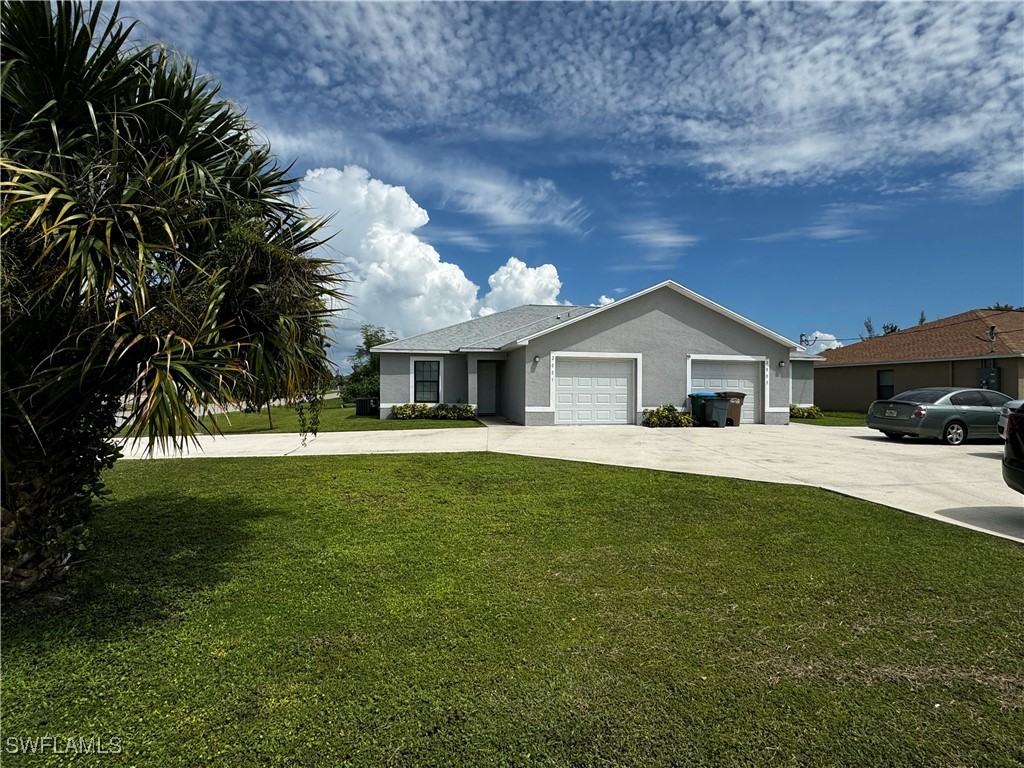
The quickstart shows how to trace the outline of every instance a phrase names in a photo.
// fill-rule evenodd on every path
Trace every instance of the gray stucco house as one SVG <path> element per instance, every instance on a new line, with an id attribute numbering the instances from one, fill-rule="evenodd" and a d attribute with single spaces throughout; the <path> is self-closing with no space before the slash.
<path id="1" fill-rule="evenodd" d="M 387 418 L 394 405 L 417 402 L 473 403 L 481 415 L 497 415 L 524 425 L 640 424 L 643 410 L 670 403 L 687 410 L 690 392 L 731 390 L 746 392 L 741 423 L 787 424 L 790 403 L 813 404 L 813 360 L 794 342 L 755 323 L 674 282 L 667 281 L 603 307 L 526 305 L 372 348 L 381 360 L 380 418 Z"/>

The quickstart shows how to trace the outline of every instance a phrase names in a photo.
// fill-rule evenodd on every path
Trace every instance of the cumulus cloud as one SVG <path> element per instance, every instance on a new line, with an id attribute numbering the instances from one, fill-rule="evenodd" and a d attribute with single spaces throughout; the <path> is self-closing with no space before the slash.
<path id="1" fill-rule="evenodd" d="M 595 306 L 599 306 L 602 307 L 614 303 L 615 299 L 602 294 L 599 298 Z"/>
<path id="2" fill-rule="evenodd" d="M 805 348 L 808 353 L 816 355 L 826 350 L 839 348 L 844 345 L 839 341 L 835 335 L 819 331 L 816 331 L 808 337 L 809 343 Z"/>
<path id="3" fill-rule="evenodd" d="M 312 215 L 332 217 L 323 234 L 331 236 L 329 251 L 353 281 L 347 288 L 352 298 L 352 310 L 340 314 L 335 339 L 341 361 L 344 351 L 354 349 L 360 325 L 367 323 L 391 328 L 403 338 L 524 304 L 558 304 L 562 284 L 554 264 L 531 267 L 512 256 L 488 278 L 489 290 L 481 299 L 478 286 L 468 279 L 459 265 L 444 261 L 436 249 L 419 236 L 418 231 L 428 223 L 428 213 L 402 188 L 371 177 L 368 171 L 355 165 L 343 169 L 321 168 L 307 172 L 296 194 Z"/>
<path id="4" fill-rule="evenodd" d="M 385 184 L 358 166 L 348 166 L 343 169 L 325 168 L 308 171 L 297 194 L 314 215 L 333 216 L 324 233 L 333 237 L 328 246 L 341 267 L 354 281 L 349 287 L 356 316 L 342 315 L 338 344 L 349 348 L 353 330 L 363 323 L 385 326 L 406 336 L 470 319 L 477 296 L 477 288 L 457 265 L 444 262 L 436 250 L 414 233 L 428 222 L 427 213 L 400 187 Z"/>
<path id="5" fill-rule="evenodd" d="M 553 305 L 559 303 L 559 294 L 562 284 L 556 269 L 552 264 L 544 264 L 533 269 L 517 258 L 512 257 L 487 279 L 491 289 L 481 302 L 478 312 L 483 315 L 527 304 Z"/>

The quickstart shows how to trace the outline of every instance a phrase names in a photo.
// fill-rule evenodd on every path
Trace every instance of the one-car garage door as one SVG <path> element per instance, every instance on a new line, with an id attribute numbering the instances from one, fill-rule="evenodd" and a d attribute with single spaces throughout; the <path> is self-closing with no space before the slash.
<path id="1" fill-rule="evenodd" d="M 634 399 L 634 367 L 632 359 L 604 359 L 556 358 L 555 424 L 626 424 L 633 423 L 631 416 Z"/>
<path id="2" fill-rule="evenodd" d="M 746 395 L 741 415 L 741 423 L 760 423 L 762 410 L 760 405 L 761 379 L 761 363 L 754 361 L 706 361 L 694 360 L 691 364 L 691 373 L 690 392 L 743 391 Z"/>

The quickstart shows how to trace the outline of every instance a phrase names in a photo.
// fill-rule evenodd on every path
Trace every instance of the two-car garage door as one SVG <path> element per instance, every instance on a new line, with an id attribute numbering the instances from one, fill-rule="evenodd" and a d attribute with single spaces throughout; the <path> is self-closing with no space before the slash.
<path id="1" fill-rule="evenodd" d="M 632 417 L 635 388 L 634 363 L 633 359 L 613 359 L 567 358 L 555 358 L 555 424 L 629 424 L 634 422 Z"/>
<path id="2" fill-rule="evenodd" d="M 636 409 L 635 364 L 633 359 L 619 358 L 594 359 L 590 358 L 560 357 L 555 360 L 555 424 L 632 424 Z M 746 395 L 741 415 L 741 423 L 757 423 L 761 421 L 762 363 L 755 361 L 692 360 L 689 392 L 716 391 L 743 391 Z"/>
<path id="3" fill-rule="evenodd" d="M 746 394 L 741 414 L 741 423 L 756 423 L 760 422 L 761 406 L 760 401 L 762 364 L 756 361 L 726 361 L 694 360 L 691 364 L 690 392 L 742 391 Z"/>

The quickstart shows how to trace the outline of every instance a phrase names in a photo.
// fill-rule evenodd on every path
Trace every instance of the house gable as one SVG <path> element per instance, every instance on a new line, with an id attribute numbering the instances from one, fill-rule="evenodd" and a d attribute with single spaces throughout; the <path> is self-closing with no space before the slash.
<path id="1" fill-rule="evenodd" d="M 798 344 L 696 293 L 673 281 L 668 280 L 613 303 L 594 309 L 590 312 L 566 319 L 563 323 L 517 339 L 517 344 L 526 344 L 542 336 L 607 312 L 617 312 L 624 306 L 656 292 L 671 291 L 721 316 L 789 348 L 800 349 Z"/>

